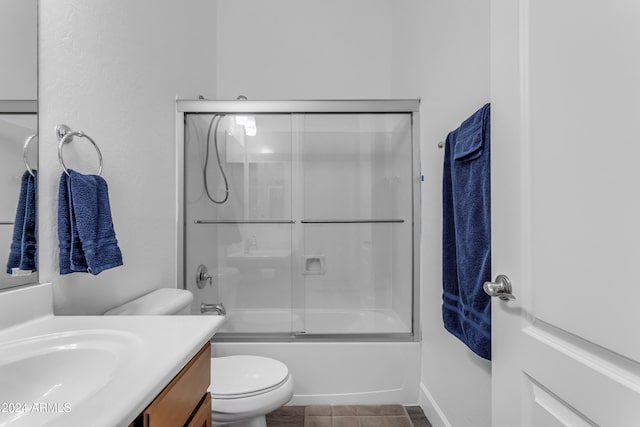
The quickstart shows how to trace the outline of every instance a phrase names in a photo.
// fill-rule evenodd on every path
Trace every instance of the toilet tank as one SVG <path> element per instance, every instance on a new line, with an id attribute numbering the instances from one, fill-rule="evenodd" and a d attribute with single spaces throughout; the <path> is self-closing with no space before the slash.
<path id="1" fill-rule="evenodd" d="M 193 295 L 189 290 L 170 288 L 161 288 L 153 291 L 147 294 L 119 306 L 116 306 L 103 314 L 107 315 L 185 315 L 190 313 L 190 305 L 193 300 Z"/>

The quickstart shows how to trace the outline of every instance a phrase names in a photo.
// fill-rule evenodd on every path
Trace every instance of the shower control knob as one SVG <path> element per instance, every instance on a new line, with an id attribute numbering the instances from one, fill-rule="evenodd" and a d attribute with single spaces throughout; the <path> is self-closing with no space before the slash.
<path id="1" fill-rule="evenodd" d="M 207 281 L 211 287 L 213 281 L 213 276 L 210 275 L 206 266 L 202 264 L 200 264 L 197 269 L 196 279 L 196 283 L 199 289 L 203 289 L 206 285 Z"/>
<path id="2" fill-rule="evenodd" d="M 497 297 L 502 300 L 506 301 L 510 300 L 514 300 L 517 298 L 512 295 L 512 288 L 511 283 L 508 277 L 504 275 L 498 275 L 495 280 L 495 282 L 488 281 L 483 283 L 483 288 L 486 294 L 492 297 Z"/>

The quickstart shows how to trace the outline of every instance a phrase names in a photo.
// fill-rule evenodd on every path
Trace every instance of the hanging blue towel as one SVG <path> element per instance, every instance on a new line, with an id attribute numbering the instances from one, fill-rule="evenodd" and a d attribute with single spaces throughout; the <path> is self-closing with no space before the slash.
<path id="1" fill-rule="evenodd" d="M 75 272 L 87 272 L 87 265 L 82 246 L 78 233 L 75 217 L 72 211 L 71 199 L 69 185 L 69 177 L 66 173 L 62 173 L 59 181 L 58 198 L 58 215 L 57 228 L 59 243 L 59 256 L 60 274 L 67 274 Z"/>
<path id="2" fill-rule="evenodd" d="M 447 136 L 445 150 L 443 177 L 443 318 L 445 328 L 463 342 L 474 352 L 482 358 L 491 360 L 491 299 L 483 290 L 482 284 L 491 279 L 490 154 L 490 104 L 486 104 Z"/>
<path id="3" fill-rule="evenodd" d="M 26 205 L 21 245 L 21 255 L 19 269 L 26 270 L 37 271 L 37 181 L 37 170 L 33 169 L 29 175 L 27 185 Z"/>
<path id="4" fill-rule="evenodd" d="M 108 189 L 106 181 L 98 175 L 84 175 L 70 169 L 68 177 L 64 172 L 60 177 L 58 207 L 58 233 L 60 253 L 60 274 L 68 274 L 74 272 L 87 272 L 96 275 L 107 269 L 123 265 L 122 256 L 116 237 L 111 214 L 108 193 Z"/>
<path id="5" fill-rule="evenodd" d="M 37 271 L 37 237 L 36 233 L 37 221 L 36 197 L 37 191 L 37 170 L 32 170 L 33 175 L 25 171 L 21 179 L 21 186 L 14 224 L 14 228 L 12 238 L 6 272 L 10 275 L 14 269 Z"/>

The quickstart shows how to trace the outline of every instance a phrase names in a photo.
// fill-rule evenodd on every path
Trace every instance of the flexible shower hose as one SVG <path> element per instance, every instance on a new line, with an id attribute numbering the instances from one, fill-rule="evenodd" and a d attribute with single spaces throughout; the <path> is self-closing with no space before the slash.
<path id="1" fill-rule="evenodd" d="M 204 178 L 204 185 L 206 194 L 210 201 L 216 204 L 223 204 L 228 200 L 229 194 L 229 186 L 226 174 L 222 166 L 218 144 L 218 130 L 221 120 L 225 117 L 224 113 L 219 115 L 215 114 L 210 121 L 207 133 L 206 144 L 205 160 L 203 172 Z M 207 177 L 209 157 L 211 133 L 215 121 L 214 136 L 214 144 L 217 162 L 221 175 L 222 175 L 225 187 L 225 194 L 223 200 L 216 200 L 210 193 L 208 186 L 208 181 Z"/>

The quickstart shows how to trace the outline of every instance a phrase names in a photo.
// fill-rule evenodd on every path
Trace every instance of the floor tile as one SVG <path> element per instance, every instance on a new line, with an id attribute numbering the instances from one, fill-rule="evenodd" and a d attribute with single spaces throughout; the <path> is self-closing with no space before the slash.
<path id="1" fill-rule="evenodd" d="M 406 411 L 402 405 L 362 405 L 360 406 L 356 406 L 357 410 L 357 414 L 361 416 L 390 415 L 407 415 Z"/>
<path id="2" fill-rule="evenodd" d="M 304 421 L 304 427 L 332 427 L 332 416 L 305 416 Z"/>
<path id="3" fill-rule="evenodd" d="M 386 416 L 382 417 L 385 422 L 385 427 L 413 427 L 412 423 L 408 416 L 404 415 L 405 416 Z"/>
<path id="4" fill-rule="evenodd" d="M 266 419 L 268 427 L 300 427 L 304 425 L 305 407 L 303 406 L 284 406 L 266 415 Z"/>
<path id="5" fill-rule="evenodd" d="M 432 427 L 432 425 L 427 418 L 424 413 L 420 406 L 407 406 L 405 408 L 410 417 L 411 420 L 414 427 Z"/>
<path id="6" fill-rule="evenodd" d="M 358 416 L 360 427 L 385 427 L 385 422 L 384 417 L 380 416 Z"/>
<path id="7" fill-rule="evenodd" d="M 330 416 L 332 413 L 332 407 L 330 406 L 306 406 L 308 407 L 303 407 L 305 408 L 305 412 L 304 412 L 306 416 Z"/>
<path id="8" fill-rule="evenodd" d="M 285 406 L 266 415 L 267 427 L 432 427 L 421 408 L 417 406 L 387 405 L 337 405 L 333 406 L 324 405 L 320 406 Z"/>
<path id="9" fill-rule="evenodd" d="M 333 406 L 332 408 L 332 412 L 331 412 L 333 416 L 354 416 L 358 415 L 357 410 L 358 406 Z"/>
<path id="10" fill-rule="evenodd" d="M 354 416 L 337 416 L 333 415 L 332 418 L 332 427 L 359 427 L 358 417 Z"/>

